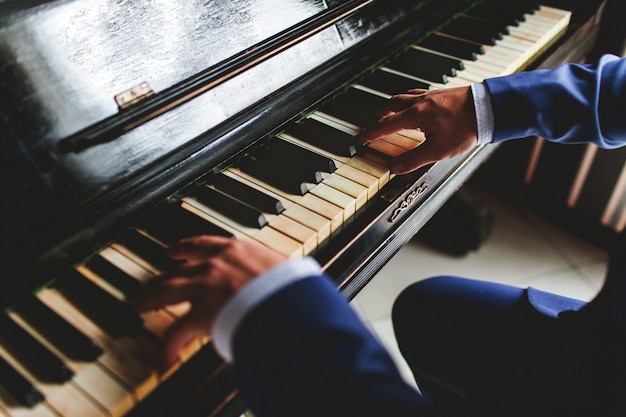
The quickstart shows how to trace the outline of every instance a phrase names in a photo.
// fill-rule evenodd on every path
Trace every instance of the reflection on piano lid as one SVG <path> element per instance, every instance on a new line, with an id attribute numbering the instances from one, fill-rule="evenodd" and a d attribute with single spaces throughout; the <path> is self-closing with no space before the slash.
<path id="1" fill-rule="evenodd" d="M 422 132 L 403 131 L 363 148 L 353 145 L 352 136 L 372 121 L 374 110 L 390 96 L 410 88 L 440 88 L 463 85 L 537 65 L 550 66 L 567 59 L 580 58 L 592 43 L 593 19 L 572 23 L 572 12 L 524 1 L 515 3 L 453 1 L 443 6 L 434 1 L 348 2 L 297 1 L 225 2 L 126 5 L 76 0 L 21 8 L 8 2 L 0 8 L 8 13 L 0 18 L 0 80 L 3 150 L 15 182 L 4 184 L 12 199 L 4 202 L 2 257 L 0 337 L 0 416 L 106 416 L 183 415 L 236 416 L 246 411 L 226 366 L 213 351 L 210 340 L 195 340 L 169 370 L 158 366 L 163 335 L 190 307 L 183 304 L 139 315 L 129 305 L 141 282 L 173 266 L 165 249 L 183 237 L 206 233 L 255 240 L 291 257 L 314 256 L 349 298 L 404 244 L 494 149 L 486 146 L 406 176 L 393 176 L 387 161 L 425 141 Z M 147 80 L 155 93 L 120 111 L 112 97 Z"/>

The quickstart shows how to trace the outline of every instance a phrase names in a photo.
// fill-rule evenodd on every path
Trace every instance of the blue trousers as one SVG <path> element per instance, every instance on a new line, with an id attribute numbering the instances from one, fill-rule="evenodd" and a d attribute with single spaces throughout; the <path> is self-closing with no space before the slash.
<path id="1" fill-rule="evenodd" d="M 624 396 L 626 365 L 626 347 L 622 333 L 617 338 L 607 305 L 602 299 L 589 303 L 540 291 L 449 276 L 441 276 L 415 283 L 404 291 L 395 302 L 392 316 L 398 344 L 424 395 L 434 398 L 448 415 L 488 417 L 517 416 L 624 416 L 626 411 Z"/>

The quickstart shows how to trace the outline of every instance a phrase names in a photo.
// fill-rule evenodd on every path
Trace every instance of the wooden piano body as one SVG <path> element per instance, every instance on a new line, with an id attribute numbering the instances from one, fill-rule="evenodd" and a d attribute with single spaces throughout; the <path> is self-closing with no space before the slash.
<path id="1" fill-rule="evenodd" d="M 419 145 L 423 138 L 417 132 L 404 132 L 367 149 L 354 149 L 348 139 L 372 119 L 372 110 L 390 95 L 418 85 L 439 88 L 468 84 L 492 76 L 584 58 L 592 46 L 598 25 L 595 16 L 599 2 L 554 2 L 537 10 L 526 3 L 466 1 L 297 1 L 141 2 L 100 0 L 0 1 L 0 134 L 2 154 L 2 222 L 0 252 L 0 416 L 182 415 L 235 416 L 246 410 L 224 364 L 213 351 L 209 341 L 197 341 L 176 367 L 163 371 L 154 367 L 163 331 L 184 312 L 180 307 L 136 317 L 126 303 L 139 282 L 168 268 L 164 249 L 174 237 L 217 230 L 242 239 L 254 239 L 291 256 L 314 256 L 350 299 L 429 219 L 493 151 L 492 145 L 477 148 L 452 160 L 437 163 L 405 176 L 391 176 L 386 166 L 389 157 Z M 249 197 L 252 206 L 268 196 L 281 203 L 285 211 L 259 208 L 263 221 L 243 209 L 236 220 L 230 217 Z M 293 187 L 300 169 L 319 156 L 327 168 L 316 168 Z M 265 194 L 264 198 L 237 195 L 241 187 Z M 481 45 L 477 58 L 453 54 Z M 458 67 L 433 74 L 434 67 L 452 61 Z M 502 40 L 489 38 L 488 27 L 504 33 Z M 528 18 L 518 24 L 510 10 Z M 316 143 L 316 134 L 332 139 Z"/>

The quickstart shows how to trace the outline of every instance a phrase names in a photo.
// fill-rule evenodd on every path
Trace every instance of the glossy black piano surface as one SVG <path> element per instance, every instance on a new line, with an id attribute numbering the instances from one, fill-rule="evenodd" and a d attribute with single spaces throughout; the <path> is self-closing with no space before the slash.
<path id="1" fill-rule="evenodd" d="M 159 334 L 179 313 L 175 310 L 146 317 L 135 316 L 126 304 L 139 280 L 169 268 L 164 247 L 188 234 L 213 233 L 259 240 L 291 256 L 311 255 L 318 259 L 346 296 L 351 298 L 436 211 L 494 150 L 487 146 L 403 177 L 390 176 L 385 164 L 393 154 L 415 146 L 423 139 L 410 132 L 368 149 L 357 149 L 350 141 L 355 132 L 373 120 L 373 110 L 390 95 L 413 87 L 434 88 L 467 84 L 485 75 L 584 59 L 598 26 L 590 2 L 552 1 L 543 5 L 573 10 L 572 15 L 541 10 L 533 2 L 475 1 L 331 1 L 303 0 L 142 2 L 101 0 L 30 1 L 0 0 L 0 135 L 2 155 L 0 269 L 0 304 L 5 312 L 0 323 L 0 367 L 4 380 L 0 378 L 0 416 L 27 404 L 64 415 L 90 415 L 87 409 L 65 410 L 47 386 L 28 383 L 43 371 L 58 384 L 69 383 L 90 393 L 84 370 L 118 381 L 133 395 L 114 395 L 119 404 L 97 392 L 88 402 L 95 415 L 104 410 L 113 415 L 181 415 L 199 408 L 199 415 L 238 415 L 245 409 L 230 381 L 229 371 L 209 347 L 197 347 L 181 367 L 162 375 L 145 362 L 158 352 Z M 37 343 L 6 332 L 16 324 L 40 335 L 62 359 L 36 362 L 15 352 L 38 352 Z M 480 73 L 473 61 L 489 56 L 490 41 L 482 32 L 489 25 L 497 47 L 517 50 L 502 62 L 477 64 L 491 69 Z M 507 36 L 524 37 L 540 28 L 546 29 L 545 39 L 528 41 L 518 51 Z M 44 335 L 42 321 L 53 323 L 64 338 Z M 516 27 L 535 14 L 531 30 Z M 485 46 L 463 40 L 481 35 Z M 480 31 L 471 29 L 474 22 L 483 22 Z M 124 363 L 137 372 L 123 371 Z"/>
<path id="2" fill-rule="evenodd" d="M 190 157 L 198 171 L 179 179 L 175 189 L 229 157 L 329 94 L 330 86 L 343 86 L 349 77 L 332 72 L 332 61 L 351 45 L 376 34 L 402 16 L 401 9 L 381 13 L 372 6 L 364 8 L 370 13 L 341 19 L 342 15 L 362 6 L 359 2 L 345 2 L 328 7 L 321 1 L 258 2 L 253 7 L 242 2 L 177 2 L 170 5 L 134 5 L 105 1 L 48 2 L 31 9 L 19 10 L 3 17 L 4 25 L 0 42 L 2 93 L 4 177 L 10 199 L 3 199 L 3 211 L 11 220 L 3 223 L 2 252 L 12 252 L 23 239 L 38 234 L 36 241 L 52 232 L 50 244 L 74 227 L 81 228 L 112 214 L 109 210 L 151 182 Z M 145 80 L 156 94 L 135 108 L 120 112 L 113 97 Z M 306 82 L 298 85 L 298 78 L 322 65 L 325 72 L 323 89 Z M 300 103 L 280 106 L 272 95 L 289 85 L 286 95 L 298 96 Z"/>

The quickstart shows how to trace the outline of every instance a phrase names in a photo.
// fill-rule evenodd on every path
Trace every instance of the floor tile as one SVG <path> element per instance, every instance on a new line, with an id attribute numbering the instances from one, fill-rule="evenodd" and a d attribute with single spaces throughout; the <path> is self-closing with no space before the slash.
<path id="1" fill-rule="evenodd" d="M 492 234 L 479 249 L 464 256 L 453 256 L 433 248 L 416 238 L 403 247 L 355 298 L 369 320 L 375 320 L 389 316 L 393 301 L 402 290 L 412 283 L 428 277 L 440 275 L 454 275 L 522 286 L 529 280 L 571 267 L 571 257 L 564 256 L 563 249 L 558 249 L 554 240 L 547 239 L 541 235 L 546 229 L 539 218 L 529 220 L 528 215 L 520 212 L 517 208 L 482 190 L 480 196 L 491 209 L 494 215 L 494 224 Z M 567 241 L 566 237 L 553 232 L 563 241 Z M 593 256 L 601 256 L 597 252 Z"/>
<path id="2" fill-rule="evenodd" d="M 587 282 L 591 289 L 593 294 L 597 294 L 600 290 L 605 281 L 605 277 L 607 269 L 607 261 L 606 256 L 601 257 L 601 258 L 577 265 L 577 267 L 582 275 L 585 277 L 585 281 Z"/>
<path id="3" fill-rule="evenodd" d="M 560 253 L 573 264 L 578 264 L 600 259 L 606 260 L 608 254 L 604 250 L 599 248 L 575 235 L 555 225 L 528 211 L 519 209 L 521 216 L 532 225 L 536 225 L 535 227 L 542 228 L 541 236 Z"/>
<path id="4" fill-rule="evenodd" d="M 402 376 L 407 383 L 417 389 L 416 382 L 410 369 L 404 360 L 396 342 L 391 321 L 387 319 L 383 319 L 370 322 L 371 329 L 377 336 L 396 364 Z"/>
<path id="5" fill-rule="evenodd" d="M 531 286 L 540 290 L 559 294 L 568 297 L 588 301 L 592 299 L 596 292 L 587 280 L 583 277 L 581 272 L 571 268 L 564 269 L 540 276 L 536 277 L 525 282 L 525 286 Z"/>

